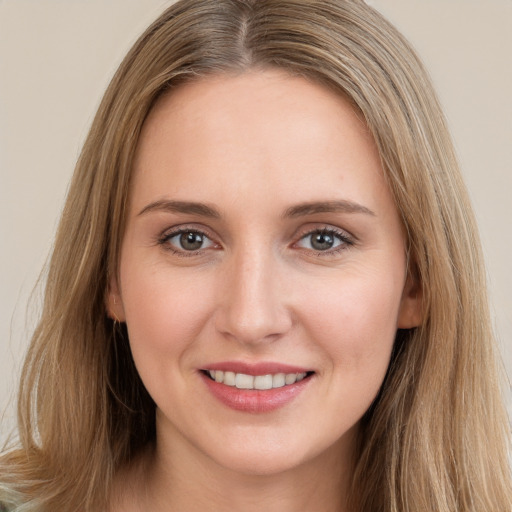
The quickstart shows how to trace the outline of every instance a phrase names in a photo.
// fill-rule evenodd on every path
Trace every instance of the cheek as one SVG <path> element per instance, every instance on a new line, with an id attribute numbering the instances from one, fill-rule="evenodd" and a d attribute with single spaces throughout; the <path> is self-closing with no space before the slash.
<path id="1" fill-rule="evenodd" d="M 159 367 L 165 372 L 165 365 L 172 361 L 179 363 L 181 358 L 186 356 L 187 351 L 193 344 L 208 318 L 212 301 L 208 294 L 209 287 L 205 285 L 204 280 L 191 278 L 185 274 L 173 273 L 168 270 L 153 266 L 130 272 L 122 289 L 123 303 L 133 356 L 142 375 L 146 370 L 142 366 Z"/>
<path id="2" fill-rule="evenodd" d="M 376 372 L 383 375 L 386 371 L 397 328 L 397 320 L 403 284 L 399 275 L 379 273 L 370 268 L 368 271 L 348 272 L 333 285 L 316 291 L 306 303 L 307 309 L 307 325 L 317 341 L 331 356 L 333 366 L 342 367 L 346 375 L 351 374 L 355 376 Z"/>

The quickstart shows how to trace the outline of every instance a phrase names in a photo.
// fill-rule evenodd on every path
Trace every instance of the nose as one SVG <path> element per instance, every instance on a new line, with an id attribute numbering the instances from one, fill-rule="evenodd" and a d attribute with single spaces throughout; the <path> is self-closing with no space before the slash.
<path id="1" fill-rule="evenodd" d="M 216 329 L 225 336 L 235 339 L 240 343 L 248 345 L 274 341 L 281 337 L 291 329 L 293 321 L 290 309 L 287 305 L 286 288 L 285 284 L 286 280 L 285 270 L 275 256 L 265 252 L 248 248 L 231 258 L 226 263 L 225 271 L 223 275 L 223 284 L 220 288 L 219 306 L 216 313 Z"/>

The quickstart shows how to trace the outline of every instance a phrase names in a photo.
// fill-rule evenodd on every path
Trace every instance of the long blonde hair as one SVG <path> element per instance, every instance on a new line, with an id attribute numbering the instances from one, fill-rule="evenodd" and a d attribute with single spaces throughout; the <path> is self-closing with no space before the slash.
<path id="1" fill-rule="evenodd" d="M 116 270 L 124 228 L 133 156 L 144 120 L 158 96 L 179 84 L 213 74 L 239 73 L 249 69 L 276 67 L 325 85 L 350 100 L 363 115 L 378 147 L 389 184 L 406 231 L 411 268 L 421 283 L 425 320 L 419 328 L 398 332 L 392 359 L 381 393 L 363 419 L 351 494 L 354 510 L 371 512 L 428 511 L 506 512 L 512 510 L 512 495 L 508 462 L 508 421 L 501 401 L 496 358 L 486 296 L 486 285 L 476 226 L 438 101 L 420 61 L 403 37 L 378 13 L 359 0 L 182 0 L 171 6 L 144 33 L 125 58 L 104 96 L 77 164 L 57 234 L 47 280 L 43 311 L 26 359 L 20 389 L 18 414 L 20 447 L 0 457 L 0 500 L 20 511 L 97 511 L 105 507 L 114 474 L 155 439 L 155 408 L 133 365 L 125 327 L 112 324 L 104 309 L 109 278 Z"/>

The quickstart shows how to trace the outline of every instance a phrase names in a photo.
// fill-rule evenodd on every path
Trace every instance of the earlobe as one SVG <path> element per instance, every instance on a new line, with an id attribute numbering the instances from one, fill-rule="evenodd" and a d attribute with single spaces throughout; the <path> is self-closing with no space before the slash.
<path id="1" fill-rule="evenodd" d="M 107 294 L 105 299 L 107 314 L 110 318 L 116 322 L 125 322 L 125 316 L 124 309 L 120 292 L 117 283 L 117 279 L 112 278 L 110 282 L 107 290 Z"/>
<path id="2" fill-rule="evenodd" d="M 416 276 L 409 274 L 406 281 L 402 295 L 400 307 L 397 324 L 397 328 L 402 329 L 410 329 L 421 325 L 423 318 L 423 297 L 422 288 L 418 278 Z"/>

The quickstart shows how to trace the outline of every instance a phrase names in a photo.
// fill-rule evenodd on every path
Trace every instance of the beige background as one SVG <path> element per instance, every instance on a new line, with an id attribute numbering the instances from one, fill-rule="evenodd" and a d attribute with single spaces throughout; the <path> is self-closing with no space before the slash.
<path id="1" fill-rule="evenodd" d="M 125 52 L 144 28 L 169 2 L 162 0 L 0 0 L 0 419 L 0 444 L 14 424 L 14 394 L 23 354 L 37 314 L 37 303 L 27 314 L 26 303 L 49 249 L 72 169 L 100 98 L 112 74 Z M 487 261 L 494 318 L 508 373 L 512 375 L 512 146 L 512 0 L 371 0 L 371 4 L 379 9 L 398 26 L 413 43 L 429 68 L 445 109 L 478 217 Z"/>

